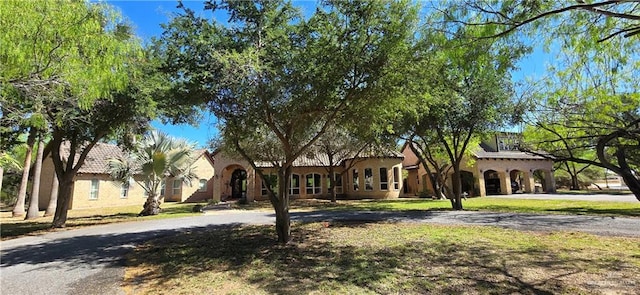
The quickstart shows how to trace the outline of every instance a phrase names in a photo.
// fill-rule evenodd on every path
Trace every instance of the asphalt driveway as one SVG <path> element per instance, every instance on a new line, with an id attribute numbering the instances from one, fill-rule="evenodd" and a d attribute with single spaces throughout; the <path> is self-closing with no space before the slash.
<path id="1" fill-rule="evenodd" d="M 275 224 L 274 214 L 270 212 L 238 211 L 216 211 L 202 216 L 182 218 L 111 224 L 52 233 L 0 242 L 0 294 L 122 294 L 120 287 L 124 272 L 124 255 L 137 244 L 150 239 L 178 233 L 187 229 L 214 230 L 218 227 L 238 226 L 244 224 Z M 352 212 L 313 211 L 311 212 L 293 212 L 291 216 L 293 221 L 317 221 L 350 220 L 486 225 L 528 230 L 553 231 L 558 230 L 579 231 L 603 235 L 610 235 L 640 237 L 640 219 L 630 218 L 563 215 L 547 215 L 481 212 L 464 211 L 460 212 L 447 211 L 375 212 L 370 211 Z"/>

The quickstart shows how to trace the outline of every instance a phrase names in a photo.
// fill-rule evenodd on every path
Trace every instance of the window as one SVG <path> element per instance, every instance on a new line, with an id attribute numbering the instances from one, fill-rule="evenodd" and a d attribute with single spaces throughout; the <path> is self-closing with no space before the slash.
<path id="1" fill-rule="evenodd" d="M 398 190 L 399 188 L 400 170 L 400 168 L 398 167 L 394 167 L 393 170 L 393 182 L 394 190 Z"/>
<path id="2" fill-rule="evenodd" d="M 203 192 L 205 192 L 207 189 L 207 180 L 205 179 L 200 179 L 199 182 L 199 187 L 198 191 Z"/>
<path id="3" fill-rule="evenodd" d="M 290 190 L 289 194 L 292 195 L 299 195 L 300 193 L 300 175 L 296 174 L 292 174 L 291 176 L 289 188 L 290 188 Z"/>
<path id="4" fill-rule="evenodd" d="M 163 196 L 165 195 L 166 185 L 165 181 L 163 179 L 161 182 L 160 195 Z"/>
<path id="5" fill-rule="evenodd" d="M 272 190 L 273 191 L 277 193 L 278 183 L 278 179 L 277 175 L 264 175 L 265 179 L 262 182 L 262 186 L 261 195 L 265 196 L 268 195 L 268 191 L 266 186 L 265 185 L 267 183 Z"/>
<path id="6" fill-rule="evenodd" d="M 125 182 L 121 184 L 121 188 L 120 197 L 122 199 L 126 199 L 128 196 L 129 187 L 129 183 L 127 182 Z"/>
<path id="7" fill-rule="evenodd" d="M 358 191 L 359 187 L 358 171 L 357 169 L 353 169 L 352 175 L 353 185 L 353 189 L 354 191 Z"/>
<path id="8" fill-rule="evenodd" d="M 321 192 L 321 177 L 319 174 L 313 173 L 311 174 L 307 174 L 306 177 L 306 194 L 320 194 Z"/>
<path id="9" fill-rule="evenodd" d="M 379 169 L 380 173 L 379 177 L 380 179 L 380 190 L 388 190 L 388 179 L 387 168 L 382 167 L 382 168 Z"/>
<path id="10" fill-rule="evenodd" d="M 172 195 L 179 195 L 181 190 L 181 180 L 177 179 L 175 179 L 174 181 L 173 179 Z"/>
<path id="11" fill-rule="evenodd" d="M 337 194 L 341 194 L 343 193 L 342 184 L 342 177 L 340 174 L 336 173 L 334 173 L 334 190 Z M 331 182 L 330 177 L 327 177 L 327 188 L 330 188 L 331 186 Z"/>
<path id="12" fill-rule="evenodd" d="M 364 171 L 365 191 L 369 191 L 373 190 L 373 176 L 372 169 L 370 168 L 365 168 Z"/>
<path id="13" fill-rule="evenodd" d="M 98 199 L 99 187 L 99 180 L 95 179 L 92 179 L 91 181 L 90 194 L 89 199 Z"/>

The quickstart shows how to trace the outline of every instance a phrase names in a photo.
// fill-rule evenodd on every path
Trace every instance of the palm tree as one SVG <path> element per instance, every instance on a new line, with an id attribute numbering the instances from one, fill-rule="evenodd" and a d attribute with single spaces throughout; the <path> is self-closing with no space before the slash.
<path id="1" fill-rule="evenodd" d="M 197 178 L 193 171 L 193 167 L 195 150 L 193 145 L 184 140 L 173 138 L 162 132 L 153 131 L 145 136 L 134 149 L 126 153 L 122 157 L 109 159 L 108 171 L 112 178 L 128 185 L 132 180 L 143 188 L 148 197 L 139 216 L 157 215 L 160 211 L 160 200 L 159 189 L 163 180 L 169 176 L 181 179 L 187 184 L 191 186 L 191 181 Z"/>

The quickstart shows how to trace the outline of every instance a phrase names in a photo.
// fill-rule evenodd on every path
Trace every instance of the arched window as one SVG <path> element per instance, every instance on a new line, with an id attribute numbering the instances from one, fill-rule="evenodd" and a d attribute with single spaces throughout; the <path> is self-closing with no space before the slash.
<path id="1" fill-rule="evenodd" d="M 306 174 L 306 186 L 305 184 L 306 190 L 306 194 L 310 195 L 311 194 L 320 194 L 321 192 L 321 175 L 316 173 Z"/>

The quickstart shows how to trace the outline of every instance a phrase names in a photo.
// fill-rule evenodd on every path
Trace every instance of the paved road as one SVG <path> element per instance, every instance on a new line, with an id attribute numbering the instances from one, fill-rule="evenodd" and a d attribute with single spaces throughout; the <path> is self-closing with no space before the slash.
<path id="1" fill-rule="evenodd" d="M 121 294 L 120 285 L 124 272 L 124 261 L 122 257 L 137 244 L 148 239 L 171 235 L 193 228 L 213 230 L 217 227 L 237 226 L 241 224 L 274 224 L 274 214 L 269 212 L 218 211 L 202 216 L 183 218 L 111 224 L 52 233 L 0 242 L 0 294 Z M 564 230 L 581 231 L 598 234 L 640 237 L 640 219 L 585 216 L 574 216 L 473 212 L 419 212 L 344 212 L 314 211 L 314 212 L 292 212 L 292 221 L 315 221 L 348 220 L 413 222 L 428 223 L 490 225 L 527 230 Z"/>
<path id="2" fill-rule="evenodd" d="M 489 197 L 496 198 L 511 198 L 534 199 L 539 199 L 562 200 L 576 200 L 599 201 L 629 202 L 640 203 L 636 197 L 632 194 L 615 195 L 607 194 L 591 194 L 587 195 L 581 194 L 574 195 L 568 194 L 548 194 L 523 194 L 501 195 L 493 195 Z"/>

